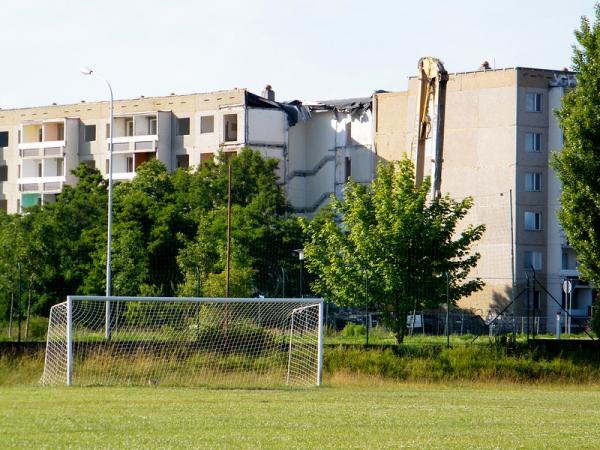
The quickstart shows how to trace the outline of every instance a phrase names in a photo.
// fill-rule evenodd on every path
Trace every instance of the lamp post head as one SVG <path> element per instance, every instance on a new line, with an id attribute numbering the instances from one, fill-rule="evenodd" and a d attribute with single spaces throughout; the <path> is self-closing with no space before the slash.
<path id="1" fill-rule="evenodd" d="M 302 261 L 304 260 L 304 249 L 297 249 L 293 251 L 298 254 L 299 260 Z"/>
<path id="2" fill-rule="evenodd" d="M 89 68 L 85 67 L 81 67 L 83 68 L 80 68 L 80 72 L 84 75 L 91 75 L 93 72 L 93 70 Z"/>

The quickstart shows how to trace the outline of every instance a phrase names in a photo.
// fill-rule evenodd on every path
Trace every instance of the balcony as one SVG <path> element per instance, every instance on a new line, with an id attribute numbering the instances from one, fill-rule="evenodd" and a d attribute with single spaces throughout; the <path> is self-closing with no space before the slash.
<path id="1" fill-rule="evenodd" d="M 65 175 L 64 160 L 61 156 L 57 158 L 37 158 L 23 159 L 21 162 L 19 175 L 17 181 L 20 192 L 28 192 L 53 193 L 60 192 L 66 180 Z"/>
<path id="2" fill-rule="evenodd" d="M 143 135 L 141 136 L 135 136 L 113 137 L 113 153 L 145 153 L 150 151 L 155 152 L 157 149 L 158 135 Z"/>
<path id="3" fill-rule="evenodd" d="M 18 178 L 17 181 L 19 187 L 19 191 L 23 193 L 58 193 L 62 191 L 63 186 L 66 181 L 65 176 L 55 176 L 51 177 L 34 177 Z"/>
<path id="4" fill-rule="evenodd" d="M 26 144 L 19 144 L 19 156 L 24 159 L 27 158 L 43 158 L 62 157 L 65 153 L 65 141 L 51 141 L 49 142 L 41 142 Z"/>
<path id="5" fill-rule="evenodd" d="M 156 158 L 156 151 L 143 151 L 141 150 L 136 152 L 120 153 L 115 153 L 113 156 L 113 180 L 130 180 L 134 178 L 138 167 L 142 164 Z M 108 164 L 105 171 L 108 173 Z"/>
<path id="6" fill-rule="evenodd" d="M 18 145 L 20 158 L 33 158 L 62 156 L 66 145 L 65 134 L 65 122 L 63 120 L 55 122 L 27 123 L 21 125 L 21 141 Z"/>

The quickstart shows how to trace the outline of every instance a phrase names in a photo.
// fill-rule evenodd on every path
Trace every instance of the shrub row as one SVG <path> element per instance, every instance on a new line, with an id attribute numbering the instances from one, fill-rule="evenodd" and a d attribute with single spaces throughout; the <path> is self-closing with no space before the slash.
<path id="1" fill-rule="evenodd" d="M 460 346 L 448 349 L 443 347 L 435 346 L 411 350 L 374 348 L 366 349 L 339 346 L 328 349 L 324 355 L 324 369 L 331 374 L 340 371 L 398 380 L 429 382 L 461 380 L 470 381 L 554 382 L 581 383 L 600 383 L 600 364 L 595 357 L 588 360 L 561 356 L 545 358 L 531 351 L 511 351 L 499 346 Z"/>

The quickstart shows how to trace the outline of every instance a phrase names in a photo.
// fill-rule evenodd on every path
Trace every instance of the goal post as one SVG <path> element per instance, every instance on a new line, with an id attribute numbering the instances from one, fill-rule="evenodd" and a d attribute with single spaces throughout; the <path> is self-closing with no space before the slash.
<path id="1" fill-rule="evenodd" d="M 321 384 L 323 365 L 323 300 L 303 298 L 272 299 L 240 298 L 141 297 L 69 296 L 65 302 L 53 306 L 50 312 L 44 370 L 41 381 L 45 385 L 168 385 L 258 387 L 291 386 L 312 386 Z M 111 330 L 109 339 L 105 332 L 107 325 Z M 110 317 L 105 316 L 110 309 Z"/>

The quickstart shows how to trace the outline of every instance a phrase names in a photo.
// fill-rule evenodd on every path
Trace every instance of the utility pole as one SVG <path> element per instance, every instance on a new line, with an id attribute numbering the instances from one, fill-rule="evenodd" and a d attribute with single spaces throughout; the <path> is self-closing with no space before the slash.
<path id="1" fill-rule="evenodd" d="M 21 342 L 21 319 L 22 321 L 21 312 L 21 264 L 19 261 L 17 264 L 18 271 L 17 296 L 17 306 L 18 312 L 17 310 L 18 320 L 18 342 Z"/>
<path id="2" fill-rule="evenodd" d="M 227 239 L 226 262 L 226 284 L 225 297 L 229 298 L 230 294 L 230 270 L 231 248 L 231 181 L 231 164 L 229 161 L 228 168 L 228 189 L 227 212 Z"/>
<path id="3" fill-rule="evenodd" d="M 526 332 L 526 341 L 529 342 L 529 319 L 530 321 L 529 312 L 529 299 L 530 281 L 529 276 L 530 275 L 526 274 L 526 319 L 527 323 Z"/>
<path id="4" fill-rule="evenodd" d="M 369 271 L 365 270 L 365 314 L 366 336 L 366 345 L 370 344 L 369 343 L 369 313 L 368 292 L 368 272 Z"/>
<path id="5" fill-rule="evenodd" d="M 449 287 L 449 274 L 446 270 L 446 304 L 447 308 L 446 313 L 446 330 L 447 344 L 447 348 L 450 348 L 450 340 L 449 319 L 450 300 Z"/>

